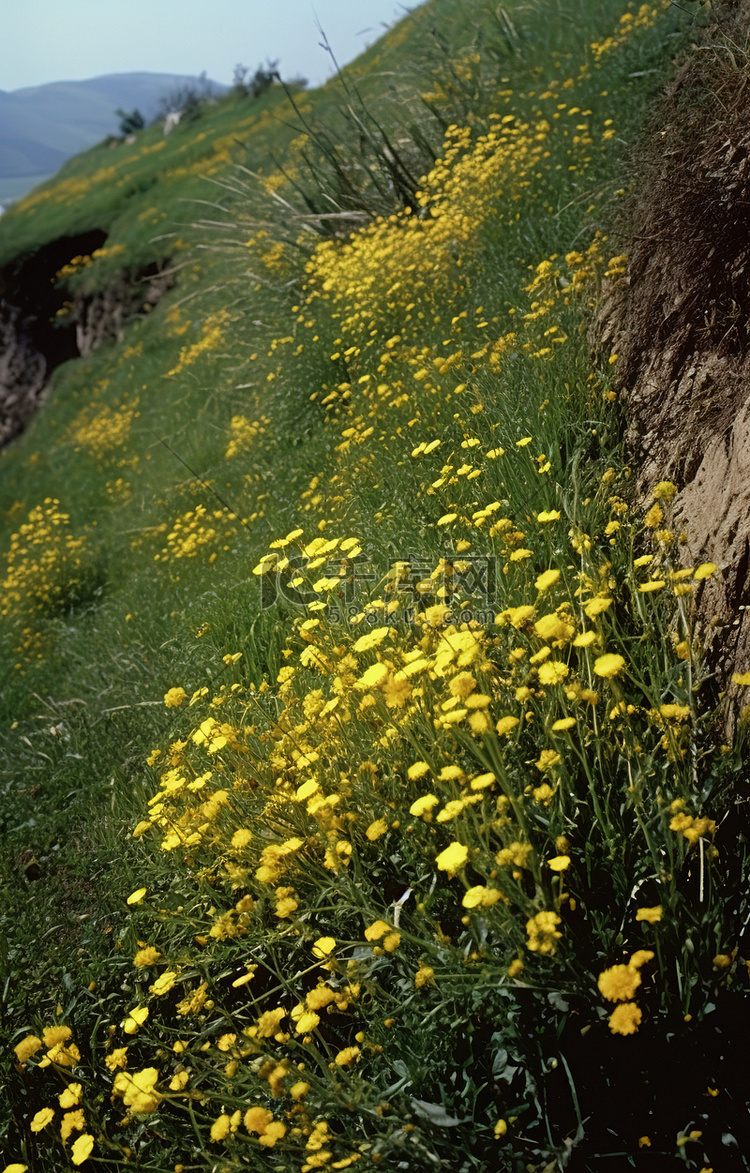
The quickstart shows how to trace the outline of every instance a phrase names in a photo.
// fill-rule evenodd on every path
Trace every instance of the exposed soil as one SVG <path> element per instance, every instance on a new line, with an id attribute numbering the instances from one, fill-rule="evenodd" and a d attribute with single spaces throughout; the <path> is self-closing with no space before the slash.
<path id="1" fill-rule="evenodd" d="M 750 447 L 750 67 L 745 49 L 750 23 L 749 0 L 726 0 L 718 5 L 698 48 L 680 70 L 656 110 L 650 138 L 635 165 L 640 183 L 629 210 L 623 244 L 629 259 L 628 277 L 606 291 L 597 326 L 597 344 L 618 354 L 618 380 L 628 424 L 628 439 L 642 500 L 658 480 L 671 479 L 680 489 L 673 505 L 673 527 L 687 534 L 680 558 L 688 565 L 712 559 L 721 572 L 705 584 L 698 599 L 698 614 L 710 666 L 722 688 L 733 672 L 750 669 Z"/>
<path id="2" fill-rule="evenodd" d="M 0 447 L 20 433 L 43 401 L 52 373 L 61 363 L 90 353 L 103 344 L 122 340 L 125 323 L 136 314 L 154 306 L 173 281 L 161 266 L 153 265 L 137 271 L 123 271 L 107 289 L 86 296 L 78 295 L 71 297 L 55 278 L 57 273 L 75 257 L 90 254 L 104 245 L 107 235 L 98 229 L 77 236 L 63 237 L 41 248 L 33 254 L 21 256 L 0 271 Z"/>

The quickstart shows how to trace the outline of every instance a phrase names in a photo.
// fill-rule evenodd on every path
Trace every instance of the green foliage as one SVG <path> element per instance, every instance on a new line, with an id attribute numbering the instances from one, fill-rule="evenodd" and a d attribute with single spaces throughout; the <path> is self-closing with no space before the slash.
<path id="1" fill-rule="evenodd" d="M 236 65 L 233 76 L 233 91 L 239 96 L 245 98 L 249 97 L 258 98 L 280 80 L 277 61 L 267 61 L 265 66 L 259 65 L 251 76 L 249 69 L 241 64 Z"/>
<path id="2" fill-rule="evenodd" d="M 146 124 L 143 116 L 137 108 L 129 113 L 119 108 L 114 112 L 119 118 L 119 130 L 122 135 L 130 135 L 135 133 L 144 128 Z"/>

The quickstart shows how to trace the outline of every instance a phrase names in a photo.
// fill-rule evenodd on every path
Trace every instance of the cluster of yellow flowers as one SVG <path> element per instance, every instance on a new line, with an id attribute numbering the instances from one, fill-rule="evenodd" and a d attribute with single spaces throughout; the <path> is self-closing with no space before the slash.
<path id="1" fill-rule="evenodd" d="M 133 420 L 138 417 L 138 400 L 114 408 L 108 405 L 85 407 L 70 427 L 69 436 L 76 448 L 87 448 L 94 456 L 102 456 L 126 445 L 129 439 Z"/>
<path id="2" fill-rule="evenodd" d="M 451 126 L 446 130 L 443 153 L 417 193 L 418 206 L 378 220 L 346 242 L 326 241 L 318 246 L 307 267 L 308 280 L 305 304 L 309 311 L 320 297 L 331 304 L 333 320 L 339 324 L 341 354 L 346 358 L 357 358 L 392 321 L 398 321 L 402 335 L 419 335 L 421 322 L 438 312 L 448 293 L 454 296 L 462 284 L 461 271 L 482 244 L 481 228 L 488 218 L 496 219 L 499 200 L 507 201 L 508 210 L 527 188 L 548 147 L 551 124 L 541 117 L 535 124 L 524 124 L 512 114 L 491 116 L 492 129 L 475 138 L 468 127 Z"/>
<path id="3" fill-rule="evenodd" d="M 245 452 L 251 450 L 257 438 L 265 433 L 270 423 L 269 417 L 265 416 L 252 420 L 243 415 L 234 415 L 231 420 L 229 432 L 229 441 L 226 452 L 226 459 L 231 459 Z"/>
<path id="4" fill-rule="evenodd" d="M 58 1106 L 63 1112 L 57 1119 L 57 1108 L 45 1107 L 36 1112 L 30 1123 L 32 1133 L 41 1133 L 57 1120 L 63 1146 L 67 1146 L 73 1132 L 81 1133 L 71 1146 L 70 1157 L 73 1164 L 77 1166 L 83 1164 L 94 1150 L 94 1137 L 88 1131 L 83 1106 L 83 1087 L 80 1082 L 66 1081 L 65 1088 L 57 1097 Z M 60 1024 L 44 1028 L 41 1039 L 34 1035 L 25 1036 L 14 1048 L 18 1063 L 24 1067 L 31 1057 L 43 1049 L 46 1054 L 37 1062 L 40 1068 L 52 1066 L 67 1072 L 77 1066 L 81 1059 L 80 1051 L 72 1039 L 72 1031 L 68 1025 Z M 26 1165 L 17 1165 L 18 1170 L 26 1170 Z"/>
<path id="5" fill-rule="evenodd" d="M 618 28 L 616 32 L 600 41 L 593 42 L 590 47 L 597 65 L 605 55 L 619 48 L 636 32 L 650 28 L 656 23 L 660 14 L 670 6 L 670 0 L 661 0 L 658 5 L 641 4 L 636 12 L 628 11 L 621 16 Z"/>
<path id="6" fill-rule="evenodd" d="M 202 354 L 214 351 L 222 344 L 230 318 L 229 310 L 221 310 L 207 316 L 202 325 L 200 338 L 192 344 L 182 348 L 177 363 L 166 375 L 170 376 L 177 375 L 190 365 Z"/>
<path id="7" fill-rule="evenodd" d="M 55 602 L 71 589 L 82 571 L 86 542 L 83 536 L 77 536 L 71 531 L 69 514 L 63 512 L 57 499 L 45 498 L 42 504 L 30 510 L 27 521 L 11 536 L 10 548 L 6 554 L 6 573 L 0 584 L 0 615 L 5 616 L 31 608 L 36 609 Z"/>
<path id="8" fill-rule="evenodd" d="M 604 237 L 531 266 L 525 308 L 512 307 L 504 324 L 480 307 L 456 309 L 441 345 L 425 340 L 425 322 L 465 300 L 465 272 L 489 222 L 499 231 L 543 168 L 553 137 L 564 124 L 573 158 L 584 161 L 592 144 L 591 113 L 562 101 L 553 83 L 538 99 L 551 104 L 549 116 L 525 120 L 497 112 L 485 134 L 453 125 L 446 134 L 443 154 L 421 186 L 418 206 L 379 220 L 348 241 L 319 244 L 310 262 L 299 324 L 318 342 L 332 318 L 337 336 L 329 359 L 347 371 L 312 390 L 337 440 L 331 463 L 311 476 L 298 504 L 306 521 L 272 542 L 253 570 L 266 602 L 278 596 L 290 604 L 278 617 L 280 667 L 258 686 L 243 677 L 243 652 L 228 647 L 222 658 L 231 683 L 193 688 L 175 681 L 163 699 L 178 732 L 146 758 L 156 784 L 133 838 L 154 845 L 154 875 L 128 897 L 140 935 L 131 955 L 139 989 L 110 1028 L 95 1080 L 126 1113 L 109 1134 L 173 1105 L 187 1110 L 211 1155 L 286 1159 L 302 1172 L 381 1160 L 375 1141 L 340 1129 L 335 1115 L 367 1108 L 376 1128 L 390 1108 L 372 1089 L 396 1086 L 388 1032 L 416 999 L 429 1000 L 455 979 L 545 994 L 564 977 L 598 1017 L 606 1000 L 610 1032 L 630 1036 L 648 1013 L 644 977 L 676 915 L 675 876 L 692 852 L 710 867 L 715 823 L 681 793 L 695 747 L 691 597 L 716 566 L 679 567 L 670 510 L 676 487 L 662 481 L 642 526 L 623 497 L 615 469 L 607 469 L 582 501 L 561 487 L 566 469 L 550 441 L 513 431 L 481 390 L 519 358 L 537 372 L 568 343 L 565 313 L 604 276 L 617 281 L 627 270 L 624 256 L 607 257 Z M 617 898 L 623 952 L 581 964 L 576 941 L 594 857 L 631 849 L 659 904 L 647 905 L 631 882 Z M 384 452 L 398 467 L 408 493 L 423 507 L 424 555 L 406 553 L 387 566 L 359 533 L 355 490 L 367 483 L 389 498 L 397 490 L 380 482 Z M 63 1144 L 76 1129 L 72 1161 L 85 1161 L 100 1137 L 82 1093 L 84 1064 L 67 1027 L 58 1026 L 15 1047 L 20 1065 L 37 1055 L 75 1077 L 59 1098 Z M 216 555 L 238 531 L 225 512 L 198 506 L 175 519 L 157 561 Z M 222 343 L 230 316 L 223 310 L 205 320 L 199 342 L 184 347 L 172 376 Z M 270 421 L 233 416 L 226 457 L 251 451 Z M 640 645 L 663 622 L 666 674 L 642 675 Z M 185 902 L 169 908 L 164 877 L 178 874 Z M 32 1120 L 35 1132 L 52 1126 L 58 1109 L 44 1106 Z M 589 373 L 589 402 L 600 409 L 605 379 Z M 274 339 L 267 356 L 287 356 L 297 332 Z M 496 1141 L 514 1131 L 511 1115 L 488 1125 Z M 734 959 L 717 953 L 713 967 L 725 974 Z M 285 264 L 284 251 L 270 248 L 268 266 Z M 410 1123 L 397 1135 L 407 1159 Z M 173 334 L 188 327 L 172 312 Z M 641 14 L 624 29 L 646 26 Z"/>
<path id="9" fill-rule="evenodd" d="M 221 549 L 227 550 L 229 540 L 236 534 L 238 521 L 225 510 L 219 509 L 209 511 L 201 504 L 176 518 L 166 535 L 166 545 L 154 556 L 156 561 L 167 562 L 179 559 L 196 557 L 200 554 L 208 554 L 208 562 L 214 562 Z"/>

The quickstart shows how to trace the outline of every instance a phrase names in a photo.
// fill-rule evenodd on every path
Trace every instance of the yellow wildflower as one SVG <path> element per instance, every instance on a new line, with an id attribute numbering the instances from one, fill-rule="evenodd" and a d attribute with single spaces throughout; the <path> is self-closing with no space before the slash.
<path id="1" fill-rule="evenodd" d="M 71 1150 L 71 1157 L 73 1165 L 80 1165 L 87 1160 L 94 1148 L 94 1137 L 88 1133 L 84 1133 L 76 1139 Z"/>
<path id="2" fill-rule="evenodd" d="M 451 876 L 455 875 L 465 864 L 468 858 L 468 848 L 460 843 L 454 841 L 438 855 L 435 861 L 439 869 L 446 871 Z"/>
<path id="3" fill-rule="evenodd" d="M 610 678 L 616 675 L 624 668 L 626 661 L 621 655 L 609 653 L 601 656 L 596 659 L 594 665 L 594 672 L 598 675 L 605 678 Z"/>
<path id="4" fill-rule="evenodd" d="M 541 911 L 527 921 L 526 926 L 527 938 L 527 947 L 530 951 L 539 953 L 543 955 L 553 955 L 556 950 L 556 940 L 562 937 L 556 926 L 561 923 L 561 918 L 551 911 Z"/>
<path id="5" fill-rule="evenodd" d="M 636 912 L 636 922 L 658 923 L 662 918 L 662 904 L 656 906 L 639 908 Z"/>
<path id="6" fill-rule="evenodd" d="M 596 983 L 603 997 L 610 1001 L 629 1001 L 641 983 L 641 976 L 639 970 L 631 965 L 618 964 L 600 973 Z"/>
<path id="7" fill-rule="evenodd" d="M 43 1045 L 42 1041 L 35 1035 L 29 1035 L 14 1047 L 15 1054 L 19 1063 L 25 1064 L 31 1056 L 41 1049 Z"/>
<path id="8" fill-rule="evenodd" d="M 642 1019 L 642 1012 L 635 1002 L 625 1002 L 615 1008 L 608 1021 L 611 1032 L 615 1034 L 628 1035 L 635 1033 Z"/>
<path id="9" fill-rule="evenodd" d="M 44 1129 L 54 1119 L 55 1113 L 53 1108 L 46 1107 L 39 1110 L 32 1119 L 30 1123 L 30 1130 L 33 1132 L 38 1132 Z"/>

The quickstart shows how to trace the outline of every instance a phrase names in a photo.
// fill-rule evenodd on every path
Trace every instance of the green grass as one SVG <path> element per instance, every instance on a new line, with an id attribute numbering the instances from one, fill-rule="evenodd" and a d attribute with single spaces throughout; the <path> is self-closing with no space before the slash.
<path id="1" fill-rule="evenodd" d="M 0 221 L 0 262 L 61 237 L 99 228 L 109 234 L 104 254 L 68 278 L 70 291 L 89 294 L 156 261 L 174 266 L 177 282 L 152 311 L 130 322 L 123 341 L 58 369 L 48 401 L 22 437 L 0 455 L 0 549 L 45 497 L 58 499 L 78 548 L 49 571 L 20 556 L 17 574 L 44 587 L 39 605 L 14 606 L 2 622 L 1 790 L 5 806 L 4 1025 L 13 1044 L 57 1020 L 70 1025 L 81 1048 L 86 1118 L 102 1166 L 150 1169 L 264 1167 L 272 1146 L 278 1169 L 314 1168 L 306 1142 L 318 1121 L 331 1121 L 337 1162 L 356 1152 L 360 1168 L 554 1168 L 576 1128 L 584 1161 L 600 1160 L 613 1102 L 600 1094 L 629 1046 L 625 1070 L 658 1096 L 662 1061 L 644 1059 L 640 1040 L 663 1055 L 685 1013 L 696 1019 L 695 1054 L 709 1055 L 701 1023 L 740 995 L 720 982 L 712 957 L 730 952 L 746 899 L 715 871 L 707 835 L 700 839 L 701 901 L 695 902 L 696 852 L 665 821 L 670 802 L 683 801 L 691 817 L 717 818 L 742 757 L 739 743 L 721 757 L 699 708 L 699 669 L 673 649 L 691 638 L 689 602 L 644 592 L 634 557 L 653 552 L 666 573 L 679 556 L 627 507 L 628 479 L 609 363 L 591 361 L 585 331 L 614 246 L 608 243 L 647 106 L 693 26 L 675 7 L 601 52 L 590 47 L 620 28 L 621 3 L 515 5 L 504 12 L 436 0 L 413 13 L 326 88 L 294 98 L 309 128 L 307 141 L 286 96 L 276 89 L 254 103 L 224 102 L 164 141 L 153 128 L 132 147 L 88 151 Z M 423 616 L 441 597 L 414 584 L 463 551 L 497 567 L 497 597 L 470 575 L 460 605 L 478 614 L 483 651 L 472 687 L 491 698 L 493 721 L 514 710 L 525 667 L 510 652 L 538 650 L 539 633 L 493 622 L 496 614 L 538 599 L 534 582 L 547 568 L 561 569 L 553 604 L 587 624 L 576 587 L 613 600 L 596 627 L 597 651 L 624 656 L 628 676 L 611 684 L 596 679 L 592 654 L 566 650 L 572 679 L 607 696 L 586 718 L 560 685 L 533 686 L 512 744 L 443 721 L 446 678 L 433 678 L 407 721 L 375 691 L 363 709 L 346 650 L 394 604 L 388 655 L 439 654 Z M 313 986 L 310 945 L 333 935 L 352 964 L 325 980 L 362 985 L 361 1005 L 273 1052 L 277 1063 L 308 1063 L 311 1107 L 276 1145 L 216 1122 L 255 1103 L 277 1112 L 259 1063 L 242 1053 L 235 1086 L 223 1076 L 229 1050 L 215 1040 L 247 1029 L 285 993 L 298 1000 Z M 267 608 L 270 575 L 254 573 L 270 544 L 299 526 L 303 537 L 357 537 L 364 557 L 332 608 L 302 608 L 285 573 L 275 577 L 284 597 Z M 431 206 L 468 217 L 432 254 L 429 236 L 414 250 L 403 215 L 385 228 L 371 217 L 400 210 L 405 196 L 389 189 L 394 144 L 408 173 L 426 174 L 449 126 L 469 127 L 464 186 L 451 190 L 452 170 L 432 182 Z M 595 977 L 652 939 L 625 918 L 631 891 L 667 910 L 638 1039 L 611 1035 Z M 192 851 L 158 850 L 169 823 L 131 839 L 171 755 L 187 775 L 214 769 L 210 789 L 235 778 Z M 188 1034 L 195 1101 L 166 1093 L 155 1122 L 147 1099 L 124 1126 L 110 1099 L 114 1072 L 102 1063 L 108 1030 L 132 1051 L 128 1070 L 159 1068 L 161 1089 L 180 1072 L 171 1044 Z M 9 1162 L 67 1161 L 51 1132 L 30 1132 L 29 1119 L 50 1100 L 51 1080 L 35 1059 L 24 1071 L 8 1062 L 5 1128 Z M 510 880 L 502 902 L 466 913 L 465 891 L 489 887 L 488 827 L 508 807 L 532 850 L 534 884 Z M 434 779 L 452 762 L 468 777 L 496 773 L 491 789 L 446 826 L 409 815 L 420 789 L 407 767 L 424 758 Z M 349 867 L 325 862 L 330 827 L 288 800 L 302 747 L 323 757 L 319 775 L 352 824 Z M 638 1160 L 637 1129 L 654 1132 L 654 1158 L 700 1167 L 677 1138 L 704 1094 L 690 1074 L 685 1095 L 656 1126 L 616 1116 L 617 1142 Z M 141 939 L 158 948 L 185 995 L 209 981 L 217 1013 L 188 1020 L 130 964 Z M 335 669 L 350 720 L 318 737 L 315 709 L 329 682 L 304 655 L 317 641 Z M 309 853 L 287 878 L 257 879 L 262 846 L 298 835 Z M 471 163 L 471 145 L 512 113 L 520 134 L 501 141 L 511 169 L 492 172 L 493 150 Z M 402 944 L 375 954 L 361 927 L 389 921 L 406 887 L 417 893 L 402 911 Z M 561 946 L 529 950 L 528 920 L 554 907 L 565 917 Z M 526 799 L 522 788 L 549 776 L 533 763 L 549 744 L 565 751 L 553 798 Z M 360 261 L 324 209 L 358 211 L 373 225 Z M 545 867 L 553 854 L 573 856 L 577 915 Z M 211 716 L 229 726 L 228 745 L 210 756 L 191 736 Z M 473 874 L 438 863 L 455 836 L 473 849 Z M 260 965 L 247 1003 L 227 980 L 252 958 Z M 297 892 L 297 916 L 274 916 L 278 879 Z M 144 1032 L 121 1035 L 129 1011 L 143 1001 L 153 1008 Z M 585 749 L 547 727 L 575 710 Z M 232 908 L 245 892 L 255 900 L 256 920 L 240 932 Z M 227 456 L 235 416 L 253 424 L 244 449 Z M 362 1068 L 333 1058 L 364 1032 Z M 195 696 L 194 708 L 164 707 L 163 695 L 176 686 Z M 231 839 L 249 824 L 257 837 L 244 864 Z M 440 803 L 459 801 L 462 782 L 434 782 Z M 398 560 L 412 565 L 400 592 L 386 576 Z M 664 703 L 687 708 L 689 725 L 657 715 Z M 310 574 L 340 576 L 341 554 Z M 181 794 L 172 815 L 198 826 Z M 147 901 L 131 910 L 124 897 L 144 885 Z M 509 982 L 508 967 L 523 956 L 526 976 Z M 232 931 L 210 935 L 220 916 L 231 913 Z M 579 1022 L 591 1030 L 592 1051 L 582 1048 Z M 528 539 L 529 559 L 509 556 Z"/>

